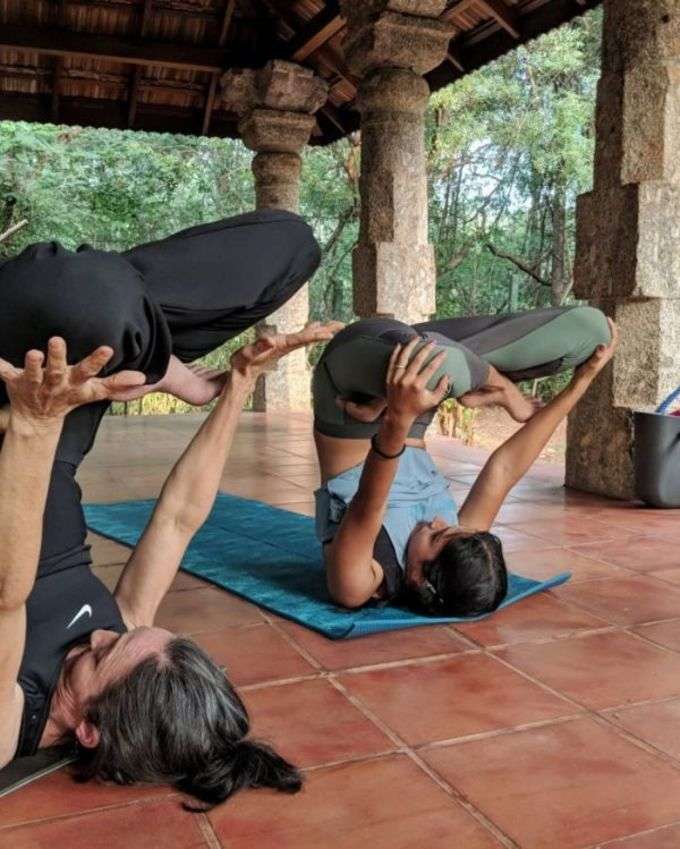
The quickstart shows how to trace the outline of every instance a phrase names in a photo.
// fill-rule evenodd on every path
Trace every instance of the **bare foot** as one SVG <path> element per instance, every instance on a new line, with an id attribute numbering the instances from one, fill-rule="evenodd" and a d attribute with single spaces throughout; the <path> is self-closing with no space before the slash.
<path id="1" fill-rule="evenodd" d="M 162 392 L 167 393 L 193 406 L 203 406 L 218 397 L 227 378 L 228 371 L 220 371 L 203 367 L 197 364 L 186 365 L 172 355 L 170 359 L 167 372 L 159 383 L 144 387 L 143 395 L 149 392 Z M 130 398 L 121 400 L 133 400 Z"/>
<path id="2" fill-rule="evenodd" d="M 520 423 L 524 423 L 533 417 L 534 414 L 540 409 L 542 405 L 539 399 L 531 398 L 522 394 L 517 387 L 513 386 L 514 391 L 505 391 L 505 401 L 502 405 L 513 419 Z"/>
<path id="3" fill-rule="evenodd" d="M 523 395 L 515 384 L 503 375 L 492 368 L 490 371 L 488 384 L 459 397 L 459 401 L 464 407 L 473 408 L 496 406 L 503 407 L 514 420 L 520 423 L 524 423 L 530 419 L 542 405 L 540 401 Z"/>
<path id="4" fill-rule="evenodd" d="M 202 406 L 209 403 L 219 396 L 228 377 L 229 371 L 225 371 L 207 368 L 197 364 L 190 364 L 177 368 L 173 377 L 172 390 L 168 389 L 176 397 L 194 406 Z"/>

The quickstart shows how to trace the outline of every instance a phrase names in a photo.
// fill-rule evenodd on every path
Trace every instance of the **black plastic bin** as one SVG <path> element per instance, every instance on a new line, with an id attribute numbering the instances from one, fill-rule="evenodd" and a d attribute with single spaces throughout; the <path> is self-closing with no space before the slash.
<path id="1" fill-rule="evenodd" d="M 666 508 L 680 508 L 680 416 L 672 416 L 661 413 L 635 412 L 634 417 L 634 447 L 635 487 L 638 498 L 652 506 Z"/>

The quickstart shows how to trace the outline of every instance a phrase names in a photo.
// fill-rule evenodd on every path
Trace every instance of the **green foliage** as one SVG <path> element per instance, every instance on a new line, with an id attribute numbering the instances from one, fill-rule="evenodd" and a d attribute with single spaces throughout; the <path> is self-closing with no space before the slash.
<path id="1" fill-rule="evenodd" d="M 136 244 L 162 237 L 180 229 L 252 208 L 254 196 L 249 170 L 251 155 L 241 144 L 230 141 L 4 122 L 0 123 L 0 198 L 17 200 L 13 205 L 13 220 L 27 218 L 30 222 L 4 250 L 15 253 L 34 241 L 58 240 L 71 249 L 84 241 L 104 250 L 122 250 Z"/>
<path id="2" fill-rule="evenodd" d="M 432 96 L 427 122 L 431 240 L 436 247 L 438 316 L 496 313 L 569 301 L 574 247 L 574 208 L 577 195 L 589 189 L 592 171 L 595 86 L 599 75 L 600 13 L 587 14 Z M 0 256 L 13 255 L 32 242 L 55 239 L 72 248 L 84 241 L 102 249 L 119 250 L 204 222 L 253 208 L 254 200 L 250 153 L 237 141 L 0 122 L 0 230 L 25 217 L 30 223 L 0 247 Z M 358 236 L 359 196 L 359 143 L 356 135 L 326 148 L 310 148 L 304 158 L 300 209 L 316 229 L 325 259 L 310 288 L 312 318 L 353 320 L 351 255 Z M 146 398 L 142 409 L 176 408 L 166 399 Z M 547 396 L 559 386 L 559 380 L 541 381 L 538 391 Z M 210 356 L 213 363 L 225 364 L 227 348 Z"/>

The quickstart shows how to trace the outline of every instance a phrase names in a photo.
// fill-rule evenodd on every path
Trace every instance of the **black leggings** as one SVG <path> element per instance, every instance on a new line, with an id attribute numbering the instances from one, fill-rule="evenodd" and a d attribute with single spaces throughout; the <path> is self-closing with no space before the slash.
<path id="1" fill-rule="evenodd" d="M 514 381 L 553 374 L 584 362 L 594 351 L 597 345 L 609 343 L 610 333 L 605 316 L 599 310 L 586 306 L 535 310 L 511 315 L 468 317 L 438 320 L 410 326 L 396 320 L 380 318 L 359 321 L 345 328 L 330 342 L 315 369 L 313 380 L 315 426 L 322 434 L 343 438 L 369 438 L 377 431 L 378 423 L 365 424 L 348 417 L 335 401 L 339 397 L 362 400 L 383 395 L 388 360 L 395 345 L 412 339 L 415 334 L 438 343 L 435 352 L 444 351 L 447 358 L 429 381 L 433 389 L 444 374 L 452 383 L 450 397 L 458 397 L 485 385 L 491 365 Z M 410 433 L 411 437 L 422 437 L 435 412 L 431 411 L 417 420 Z"/>
<path id="2" fill-rule="evenodd" d="M 310 227 L 297 215 L 285 211 L 264 210 L 189 229 L 164 239 L 121 253 L 98 251 L 85 246 L 72 253 L 55 242 L 34 245 L 0 266 L 0 357 L 21 366 L 27 349 L 45 349 L 50 336 L 61 335 L 67 342 L 70 363 L 77 361 L 102 344 L 111 346 L 115 354 L 105 373 L 131 368 L 145 372 L 148 384 L 158 382 L 166 372 L 171 353 L 187 363 L 211 351 L 278 309 L 311 277 L 320 262 L 320 251 Z M 59 475 L 53 476 L 53 490 L 48 497 L 42 558 L 57 558 L 74 544 L 82 546 L 84 525 L 78 492 L 66 493 L 67 483 L 92 445 L 107 402 L 80 407 L 67 417 L 55 460 L 65 465 Z M 0 383 L 0 406 L 8 401 L 4 386 Z M 59 508 L 59 521 L 53 521 L 51 510 Z"/>

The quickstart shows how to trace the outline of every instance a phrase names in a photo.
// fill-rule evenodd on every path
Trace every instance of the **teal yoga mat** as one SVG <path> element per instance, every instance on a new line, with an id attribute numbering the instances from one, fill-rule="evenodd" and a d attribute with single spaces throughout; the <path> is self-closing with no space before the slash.
<path id="1" fill-rule="evenodd" d="M 423 617 L 401 607 L 368 605 L 358 610 L 348 610 L 334 605 L 327 594 L 320 546 L 315 536 L 313 519 L 260 502 L 220 493 L 207 521 L 195 537 L 182 563 L 182 569 L 247 599 L 266 609 L 319 632 L 332 639 L 352 638 L 390 630 L 433 624 L 466 621 L 471 619 Z M 154 507 L 153 499 L 84 506 L 87 524 L 94 532 L 129 546 L 136 544 Z M 500 607 L 505 607 L 531 595 L 563 583 L 570 578 L 570 573 L 561 573 L 546 581 L 540 582 L 514 574 L 510 574 L 508 595 Z"/>

